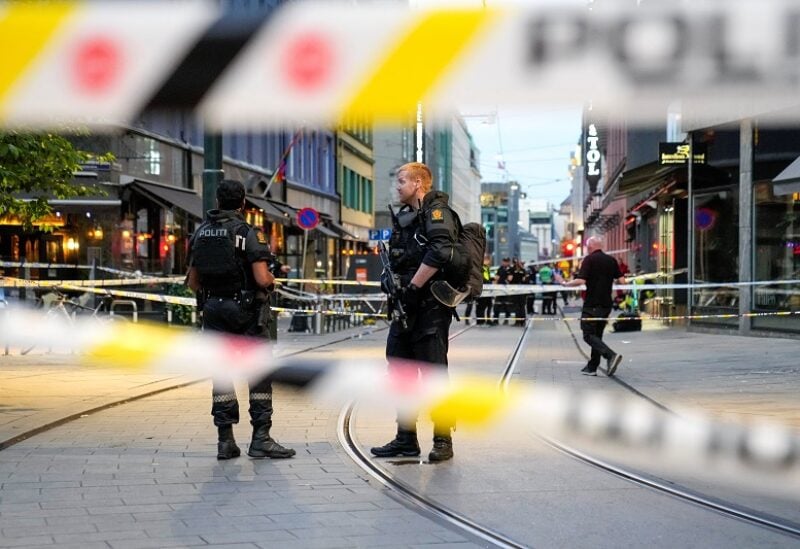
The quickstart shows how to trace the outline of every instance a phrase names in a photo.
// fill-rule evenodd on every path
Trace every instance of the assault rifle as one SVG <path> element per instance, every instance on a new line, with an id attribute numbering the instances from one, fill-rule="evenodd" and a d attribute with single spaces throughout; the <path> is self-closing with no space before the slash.
<path id="1" fill-rule="evenodd" d="M 390 263 L 389 253 L 385 243 L 382 241 L 379 242 L 379 252 L 384 271 L 382 278 L 388 291 L 388 296 L 391 301 L 390 306 L 390 313 L 392 321 L 399 321 L 405 331 L 408 329 L 407 320 L 407 315 L 400 299 L 401 285 L 399 276 L 392 271 Z"/>

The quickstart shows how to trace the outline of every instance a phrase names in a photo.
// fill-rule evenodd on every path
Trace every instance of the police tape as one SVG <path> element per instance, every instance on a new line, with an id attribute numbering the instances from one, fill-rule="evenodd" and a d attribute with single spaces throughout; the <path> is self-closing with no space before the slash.
<path id="1" fill-rule="evenodd" d="M 123 270 L 99 265 L 41 262 L 15 261 L 0 261 L 0 267 L 9 268 L 13 268 L 58 269 L 69 269 L 92 270 L 97 270 L 119 275 L 125 277 L 141 279 L 162 278 L 156 275 L 152 275 L 136 271 Z M 172 278 L 179 278 L 177 275 Z"/>
<path id="2" fill-rule="evenodd" d="M 745 287 L 753 287 L 760 291 L 768 291 L 790 295 L 800 295 L 800 290 L 780 290 L 762 287 L 795 285 L 800 287 L 800 280 L 773 280 L 769 281 L 698 283 L 618 284 L 613 285 L 613 290 L 636 290 L 640 292 L 662 290 L 689 289 L 733 289 Z M 175 284 L 184 282 L 183 276 L 170 276 L 134 279 L 62 280 L 28 280 L 11 277 L 0 278 L 0 287 L 55 287 L 66 286 L 95 287 L 133 285 L 161 284 L 166 283 Z M 482 297 L 498 297 L 585 290 L 585 286 L 565 286 L 558 284 L 484 284 Z M 317 300 L 322 297 L 326 299 L 360 299 L 370 301 L 383 299 L 380 293 L 366 295 L 360 294 L 329 294 L 318 292 L 304 292 L 284 286 L 285 294 L 296 299 Z M 318 282 L 326 279 L 275 279 L 285 283 Z M 356 283 L 356 285 L 372 288 L 379 287 L 381 282 Z M 346 285 L 347 281 L 339 281 Z"/>
<path id="3" fill-rule="evenodd" d="M 495 378 L 464 372 L 450 380 L 438 367 L 407 361 L 394 361 L 387 374 L 384 361 L 343 359 L 339 361 L 273 358 L 273 347 L 261 339 L 146 324 L 92 322 L 88 319 L 69 320 L 26 310 L 14 310 L 12 315 L 0 315 L 0 333 L 7 344 L 17 348 L 41 343 L 56 349 L 71 349 L 84 364 L 105 368 L 183 370 L 190 374 L 270 380 L 303 388 L 315 399 L 330 406 L 353 401 L 410 414 L 429 413 L 434 421 L 466 428 L 479 428 L 503 423 L 525 431 L 533 431 L 573 443 L 602 447 L 624 462 L 655 463 L 670 470 L 687 470 L 704 475 L 726 473 L 734 483 L 752 482 L 756 488 L 782 491 L 794 499 L 800 497 L 800 435 L 786 426 L 770 422 L 721 421 L 695 411 L 665 412 L 640 399 L 600 390 L 579 391 L 562 386 L 512 381 L 504 391 Z"/>
<path id="4" fill-rule="evenodd" d="M 324 285 L 360 286 L 372 288 L 381 286 L 379 281 L 367 281 L 345 280 L 337 279 L 315 278 L 308 279 L 302 278 L 276 278 L 275 280 L 284 284 L 293 283 Z"/>
<path id="5" fill-rule="evenodd" d="M 115 279 L 57 280 L 30 280 L 4 276 L 0 278 L 0 287 L 13 288 L 33 288 L 64 287 L 68 286 L 75 287 L 96 287 L 141 285 L 170 284 L 183 283 L 184 277 L 163 277 L 141 278 Z"/>
<path id="6" fill-rule="evenodd" d="M 313 302 L 315 307 L 289 307 L 273 306 L 272 310 L 279 313 L 333 316 L 350 316 L 358 318 L 388 319 L 388 315 L 384 312 L 356 310 L 352 308 L 355 303 L 382 303 L 386 301 L 385 293 L 372 296 L 329 295 L 299 300 L 294 294 L 282 292 L 279 288 L 278 292 L 291 300 Z M 634 321 L 660 321 L 667 322 L 687 320 L 754 318 L 765 317 L 790 317 L 800 314 L 798 310 L 777 310 L 752 312 L 669 315 L 652 315 L 640 312 L 633 316 L 603 317 L 563 317 L 564 321 L 606 322 L 610 320 L 623 322 Z M 80 291 L 113 297 L 118 297 L 193 307 L 197 307 L 196 298 L 120 290 L 65 284 L 55 284 L 51 287 L 74 291 Z M 532 285 L 506 286 L 500 285 L 496 293 L 486 297 L 524 297 L 535 291 L 537 287 Z M 529 320 L 536 323 L 558 321 L 561 317 L 531 316 Z M 499 312 L 496 316 L 470 317 L 475 320 L 490 323 L 498 320 Z M 566 288 L 559 286 L 539 286 L 553 294 Z M 787 294 L 798 295 L 800 291 L 792 291 Z M 343 304 L 338 307 L 334 306 L 337 301 Z M 648 290 L 659 285 L 646 286 Z M 782 281 L 793 284 L 797 281 Z M 323 306 L 327 302 L 329 307 Z M 520 322 L 515 318 L 514 322 Z"/>
<path id="7" fill-rule="evenodd" d="M 800 10 L 792 0 L 775 0 L 765 9 L 759 2 L 732 1 L 692 3 L 660 2 L 627 8 L 622 2 L 588 7 L 582 2 L 509 3 L 486 9 L 431 9 L 412 11 L 400 5 L 317 2 L 289 2 L 273 12 L 223 13 L 210 2 L 7 2 L 0 10 L 0 49 L 5 55 L 0 71 L 0 125 L 50 126 L 72 122 L 101 125 L 131 122 L 145 109 L 195 109 L 213 129 L 245 131 L 260 128 L 278 128 L 301 119 L 311 126 L 332 127 L 344 120 L 370 118 L 378 122 L 406 122 L 422 100 L 429 114 L 442 117 L 466 107 L 544 104 L 573 105 L 592 100 L 592 112 L 623 116 L 633 122 L 662 122 L 666 105 L 680 97 L 684 119 L 698 115 L 710 120 L 733 120 L 794 105 L 799 85 L 791 68 L 799 61 L 795 26 Z M 742 114 L 741 105 L 750 103 L 754 113 Z"/>

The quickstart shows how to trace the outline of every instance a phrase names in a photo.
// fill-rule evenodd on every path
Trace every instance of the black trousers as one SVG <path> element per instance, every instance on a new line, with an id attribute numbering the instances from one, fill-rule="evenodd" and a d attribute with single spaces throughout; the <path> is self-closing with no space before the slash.
<path id="1" fill-rule="evenodd" d="M 531 293 L 526 295 L 526 313 L 531 315 L 535 314 L 535 303 L 536 293 Z"/>
<path id="2" fill-rule="evenodd" d="M 386 357 L 388 361 L 390 375 L 398 375 L 404 378 L 410 375 L 425 375 L 427 367 L 436 372 L 447 372 L 448 364 L 449 330 L 452 319 L 452 311 L 431 297 L 423 301 L 419 310 L 408 319 L 408 329 L 404 330 L 399 322 L 395 321 L 391 324 L 386 346 Z M 400 429 L 416 432 L 417 414 L 412 412 L 404 415 L 398 413 L 397 422 Z M 453 426 L 452 421 L 433 416 L 434 432 L 440 436 L 449 436 Z M 411 360 L 421 363 L 422 368 L 409 372 L 409 365 L 395 359 Z"/>
<path id="3" fill-rule="evenodd" d="M 549 292 L 543 294 L 542 305 L 542 314 L 556 314 L 557 310 L 556 304 L 557 294 L 556 292 Z"/>
<path id="4" fill-rule="evenodd" d="M 492 297 L 481 297 L 476 300 L 477 304 L 476 309 L 477 324 L 482 325 L 491 321 L 492 303 Z"/>
<path id="5" fill-rule="evenodd" d="M 602 341 L 603 333 L 607 323 L 607 320 L 598 320 L 594 321 L 582 320 L 586 318 L 596 318 L 607 319 L 611 311 L 611 307 L 583 307 L 581 314 L 581 320 L 580 324 L 583 335 L 583 339 L 591 348 L 591 353 L 588 365 L 591 369 L 599 366 L 601 357 L 608 359 L 615 355 L 614 351 L 610 348 Z"/>
<path id="6" fill-rule="evenodd" d="M 516 295 L 511 298 L 515 319 L 515 324 L 519 326 L 523 326 L 525 322 L 526 316 L 525 308 L 526 302 L 526 295 Z"/>
<path id="7" fill-rule="evenodd" d="M 236 299 L 211 297 L 206 302 L 203 309 L 203 329 L 234 334 L 268 338 L 268 332 L 264 334 L 264 328 L 258 326 L 258 309 L 244 310 Z M 212 381 L 212 414 L 216 427 L 239 423 L 239 406 L 233 382 L 230 378 L 218 377 Z M 272 425 L 271 419 L 273 411 L 271 382 L 263 379 L 249 382 L 250 417 L 252 426 Z"/>

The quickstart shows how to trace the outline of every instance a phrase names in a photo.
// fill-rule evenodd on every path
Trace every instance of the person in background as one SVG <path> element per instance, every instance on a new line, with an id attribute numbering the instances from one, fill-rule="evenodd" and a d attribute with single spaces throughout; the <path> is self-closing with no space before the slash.
<path id="1" fill-rule="evenodd" d="M 502 324 L 508 324 L 510 313 L 510 297 L 501 293 L 494 299 L 494 324 L 500 324 L 500 314 L 505 312 L 505 318 Z M 494 278 L 494 283 L 500 285 L 505 286 L 509 284 L 512 278 L 511 267 L 511 262 L 510 258 L 506 257 L 501 260 L 501 264 Z"/>
<path id="2" fill-rule="evenodd" d="M 535 315 L 535 305 L 536 293 L 532 291 L 532 292 L 526 295 L 526 315 Z M 526 269 L 526 277 L 527 283 L 533 285 L 537 283 L 537 276 L 538 272 L 535 265 L 531 264 Z"/>
<path id="3" fill-rule="evenodd" d="M 513 308 L 515 319 L 515 326 L 524 327 L 526 318 L 525 311 L 526 294 L 518 293 L 511 296 L 511 301 Z M 511 284 L 520 286 L 525 283 L 527 274 L 523 263 L 515 256 L 512 263 L 511 278 Z"/>
<path id="4" fill-rule="evenodd" d="M 551 291 L 544 291 L 542 299 L 542 314 L 556 314 L 555 294 Z M 546 263 L 539 269 L 539 279 L 542 285 L 549 285 L 553 283 L 554 279 L 554 273 L 552 267 Z"/>
<path id="5" fill-rule="evenodd" d="M 625 279 L 616 260 L 602 251 L 603 243 L 599 237 L 593 236 L 586 240 L 587 253 L 582 262 L 578 272 L 573 280 L 561 283 L 566 287 L 586 285 L 586 294 L 581 313 L 581 327 L 584 341 L 591 346 L 590 360 L 581 371 L 584 375 L 596 376 L 601 357 L 607 359 L 607 376 L 613 376 L 622 360 L 622 355 L 615 352 L 602 341 L 603 332 L 612 308 L 612 283 L 625 284 Z"/>
<path id="6" fill-rule="evenodd" d="M 477 304 L 476 309 L 477 325 L 491 325 L 492 303 L 492 297 L 490 296 L 482 295 L 476 299 Z M 491 257 L 488 255 L 484 255 L 482 270 L 483 282 L 485 284 L 491 284 Z"/>

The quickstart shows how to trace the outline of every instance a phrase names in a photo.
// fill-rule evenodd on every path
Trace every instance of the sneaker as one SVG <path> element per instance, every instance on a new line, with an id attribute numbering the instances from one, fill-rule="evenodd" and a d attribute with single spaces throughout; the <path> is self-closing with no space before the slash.
<path id="1" fill-rule="evenodd" d="M 615 354 L 607 360 L 607 375 L 610 377 L 614 375 L 623 358 L 621 354 Z"/>
<path id="2" fill-rule="evenodd" d="M 591 368 L 591 367 L 587 365 L 581 371 L 582 375 L 593 376 L 597 376 L 597 368 Z"/>

